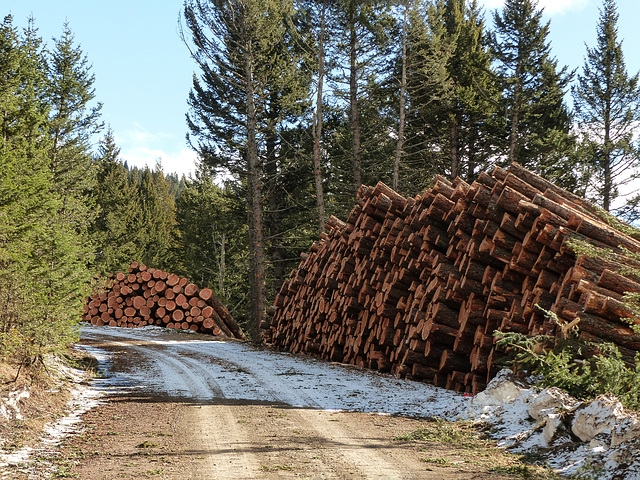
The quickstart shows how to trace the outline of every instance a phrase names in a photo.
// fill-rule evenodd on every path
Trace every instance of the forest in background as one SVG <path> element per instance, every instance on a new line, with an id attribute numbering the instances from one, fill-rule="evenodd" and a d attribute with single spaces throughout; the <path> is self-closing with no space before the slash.
<path id="1" fill-rule="evenodd" d="M 162 167 L 131 169 L 120 155 L 113 133 L 102 124 L 90 65 L 67 24 L 51 47 L 42 42 L 33 19 L 21 30 L 6 16 L 0 28 L 0 323 L 2 354 L 30 363 L 72 341 L 82 302 L 95 276 L 125 269 L 132 260 L 186 276 L 199 285 L 212 288 L 240 322 L 254 332 L 279 286 L 322 230 L 329 215 L 345 218 L 354 203 L 359 185 L 385 182 L 404 195 L 414 196 L 429 186 L 436 174 L 472 181 L 480 172 L 515 161 L 629 221 L 638 220 L 638 197 L 618 200 L 640 165 L 639 145 L 634 134 L 640 115 L 639 75 L 627 73 L 617 27 L 616 1 L 604 0 L 593 46 L 588 47 L 583 68 L 577 73 L 557 64 L 547 37 L 551 24 L 543 22 L 541 9 L 531 0 L 507 0 L 504 7 L 488 18 L 475 1 L 456 0 L 374 1 L 185 0 L 179 29 L 196 67 L 191 92 L 183 92 L 189 105 L 187 139 L 201 160 L 196 174 L 189 179 L 163 172 Z"/>

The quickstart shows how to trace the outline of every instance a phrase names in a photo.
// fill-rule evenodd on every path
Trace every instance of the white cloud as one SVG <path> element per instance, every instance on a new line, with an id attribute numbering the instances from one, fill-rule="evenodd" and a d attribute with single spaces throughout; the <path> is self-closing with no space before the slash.
<path id="1" fill-rule="evenodd" d="M 161 132 L 152 132 L 147 129 L 138 123 L 133 123 L 132 127 L 123 131 L 116 132 L 116 141 L 123 144 L 143 145 L 147 145 L 160 142 L 165 142 L 172 139 L 174 136 L 170 134 Z"/>
<path id="2" fill-rule="evenodd" d="M 129 166 L 144 167 L 144 166 L 155 167 L 156 163 L 160 162 L 165 173 L 176 173 L 180 175 L 187 175 L 195 173 L 197 154 L 185 146 L 183 141 L 178 141 L 175 135 L 162 132 L 151 132 L 136 122 L 132 128 L 119 132 L 115 132 L 116 143 L 121 149 L 121 159 L 127 162 Z"/>
<path id="3" fill-rule="evenodd" d="M 143 147 L 134 147 L 121 150 L 121 158 L 127 161 L 128 165 L 140 167 L 148 166 L 151 168 L 155 167 L 156 163 L 160 162 L 165 174 L 172 173 L 177 173 L 179 176 L 192 174 L 195 172 L 197 155 L 194 151 L 186 147 L 179 151 L 174 153 L 167 152 L 160 149 L 155 149 Z"/>
<path id="4" fill-rule="evenodd" d="M 571 10 L 575 11 L 587 6 L 590 0 L 538 0 L 538 8 L 544 8 L 545 14 L 550 15 L 566 13 Z M 480 0 L 480 3 L 488 10 L 492 10 L 497 8 L 501 8 L 504 4 L 504 0 Z"/>

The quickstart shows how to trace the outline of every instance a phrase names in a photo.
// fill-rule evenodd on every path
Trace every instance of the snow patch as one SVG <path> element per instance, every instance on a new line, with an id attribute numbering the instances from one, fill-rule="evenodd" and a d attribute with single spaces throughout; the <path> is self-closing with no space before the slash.
<path id="1" fill-rule="evenodd" d="M 0 415 L 5 421 L 18 420 L 24 420 L 20 410 L 20 401 L 30 397 L 30 393 L 27 387 L 10 392 L 6 398 L 0 398 Z"/>
<path id="2" fill-rule="evenodd" d="M 640 419 L 637 412 L 629 412 L 612 396 L 604 395 L 590 402 L 580 402 L 556 388 L 550 388 L 539 391 L 531 387 L 525 387 L 507 371 L 503 371 L 490 383 L 485 391 L 477 395 L 460 418 L 489 423 L 493 426 L 492 435 L 500 445 L 518 453 L 539 452 L 557 473 L 568 476 L 578 475 L 582 478 L 592 478 L 600 480 L 640 480 Z"/>
<path id="3" fill-rule="evenodd" d="M 85 372 L 68 366 L 58 360 L 52 359 L 47 360 L 47 367 L 58 379 L 65 379 L 75 385 L 67 405 L 67 415 L 54 422 L 44 425 L 43 433 L 36 447 L 24 447 L 10 453 L 0 453 L 0 478 L 11 478 L 12 470 L 5 467 L 18 468 L 28 468 L 36 456 L 47 454 L 56 454 L 56 447 L 66 436 L 79 430 L 83 414 L 102 403 L 105 395 L 122 389 L 122 380 L 109 377 L 109 354 L 97 348 L 82 345 L 77 347 L 85 351 L 98 360 L 98 376 L 86 385 L 87 376 Z M 19 420 L 23 419 L 18 410 L 18 403 L 20 399 L 29 397 L 28 388 L 11 394 L 8 399 L 0 399 L 0 413 L 7 404 L 17 413 L 10 418 Z M 40 460 L 40 468 L 48 468 L 43 465 L 44 461 Z M 49 469 L 53 469 L 52 465 L 48 465 Z"/>

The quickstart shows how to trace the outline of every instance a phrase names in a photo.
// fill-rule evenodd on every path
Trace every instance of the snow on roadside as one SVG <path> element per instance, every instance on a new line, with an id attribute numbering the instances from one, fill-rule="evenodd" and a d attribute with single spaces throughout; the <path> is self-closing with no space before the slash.
<path id="1" fill-rule="evenodd" d="M 516 453 L 538 453 L 556 473 L 586 480 L 640 480 L 640 417 L 638 412 L 626 411 L 614 396 L 603 395 L 590 402 L 580 402 L 555 387 L 539 391 L 526 385 L 506 370 L 499 373 L 489 384 L 485 390 L 474 397 L 467 409 L 460 414 L 460 418 L 483 422 L 493 426 L 492 435 L 502 447 Z"/>
<path id="2" fill-rule="evenodd" d="M 146 327 L 138 329 L 110 328 L 106 331 L 96 327 L 82 327 L 83 338 L 102 338 L 106 334 L 125 340 L 136 340 L 162 348 L 166 355 L 164 362 L 159 358 L 126 375 L 129 383 L 152 385 L 155 391 L 177 396 L 188 395 L 194 397 L 193 385 L 185 385 L 185 379 L 177 378 L 170 360 L 173 355 L 183 362 L 195 364 L 199 361 L 214 358 L 220 361 L 206 364 L 206 373 L 215 379 L 215 385 L 208 389 L 195 389 L 195 399 L 208 400 L 218 397 L 233 399 L 280 402 L 295 406 L 334 410 L 348 410 L 423 417 L 435 417 L 454 419 L 469 401 L 468 397 L 424 383 L 401 380 L 370 371 L 340 364 L 334 364 L 308 357 L 295 356 L 288 353 L 261 350 L 243 343 L 187 338 L 176 340 L 175 334 L 168 336 L 166 330 L 158 327 Z"/>
<path id="3" fill-rule="evenodd" d="M 113 390 L 113 380 L 103 375 L 108 371 L 109 361 L 109 355 L 96 349 L 88 353 L 98 360 L 98 371 L 99 377 L 93 380 L 90 384 L 86 386 L 86 373 L 80 370 L 69 367 L 57 361 L 48 362 L 48 369 L 54 373 L 54 377 L 67 379 L 74 387 L 66 407 L 67 414 L 54 422 L 46 424 L 43 429 L 42 435 L 37 445 L 24 447 L 9 453 L 0 453 L 0 479 L 11 478 L 13 469 L 28 470 L 35 457 L 39 455 L 56 454 L 56 446 L 69 434 L 77 431 L 82 421 L 82 415 L 102 402 L 106 393 Z M 10 394 L 8 399 L 0 399 L 0 404 L 13 406 L 12 415 L 6 417 L 7 421 L 11 418 L 21 420 L 22 416 L 16 403 L 15 395 Z M 44 470 L 52 470 L 53 466 L 41 459 L 39 469 Z M 28 398 L 30 393 L 26 390 L 19 392 L 19 397 Z M 92 350 L 88 346 L 85 350 Z"/>
<path id="4" fill-rule="evenodd" d="M 109 341 L 151 357 L 126 374 L 111 375 L 109 371 L 109 352 L 86 345 L 78 346 L 99 360 L 101 377 L 94 380 L 89 388 L 79 387 L 73 399 L 72 414 L 50 427 L 39 451 L 49 451 L 66 434 L 76 428 L 82 414 L 99 403 L 104 395 L 114 391 L 138 389 L 204 401 L 214 401 L 219 398 L 279 402 L 295 406 L 332 410 L 345 410 L 482 422 L 491 426 L 491 435 L 503 447 L 515 452 L 535 452 L 559 474 L 586 479 L 617 480 L 640 480 L 640 416 L 626 412 L 614 398 L 602 397 L 589 404 L 579 402 L 556 389 L 537 390 L 520 382 L 507 372 L 501 372 L 481 394 L 469 397 L 422 383 L 403 380 L 358 368 L 290 354 L 258 349 L 244 343 L 203 340 L 201 336 L 182 335 L 156 327 L 137 329 L 82 327 L 81 332 L 83 338 Z M 11 456 L 0 455 L 0 466 L 25 461 L 31 452 L 26 449 Z"/>

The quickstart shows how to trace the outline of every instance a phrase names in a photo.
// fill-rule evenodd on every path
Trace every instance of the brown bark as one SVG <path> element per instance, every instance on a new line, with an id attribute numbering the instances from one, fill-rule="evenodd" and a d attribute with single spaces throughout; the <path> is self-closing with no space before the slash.
<path id="1" fill-rule="evenodd" d="M 322 175 L 321 145 L 323 122 L 323 85 L 325 73 L 325 55 L 324 42 L 326 23 L 326 0 L 322 0 L 320 30 L 317 41 L 318 49 L 318 77 L 316 101 L 316 109 L 313 124 L 313 136 L 314 140 L 313 151 L 313 170 L 317 212 L 318 216 L 318 232 L 319 236 L 324 230 L 325 226 L 325 217 L 324 194 Z"/>
<path id="2" fill-rule="evenodd" d="M 352 133 L 352 164 L 354 187 L 356 195 L 362 183 L 361 164 L 361 145 L 358 98 L 358 86 L 357 81 L 358 77 L 357 54 L 358 38 L 357 38 L 355 2 L 349 2 L 348 20 L 349 24 L 349 52 L 350 64 L 349 85 L 350 107 L 350 117 Z"/>

